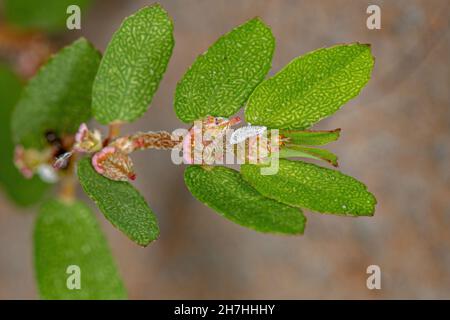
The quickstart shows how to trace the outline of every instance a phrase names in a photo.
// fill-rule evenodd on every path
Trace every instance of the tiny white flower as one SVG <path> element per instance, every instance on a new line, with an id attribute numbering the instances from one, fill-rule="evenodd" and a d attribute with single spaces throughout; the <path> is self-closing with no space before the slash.
<path id="1" fill-rule="evenodd" d="M 42 164 L 37 168 L 37 172 L 40 177 L 44 182 L 51 183 L 56 183 L 59 179 L 58 175 L 55 169 L 50 165 L 46 164 Z"/>

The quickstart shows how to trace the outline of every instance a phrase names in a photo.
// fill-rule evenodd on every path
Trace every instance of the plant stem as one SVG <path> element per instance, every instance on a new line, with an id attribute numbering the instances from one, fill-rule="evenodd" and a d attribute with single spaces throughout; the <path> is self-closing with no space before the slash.
<path id="1" fill-rule="evenodd" d="M 180 144 L 181 140 L 173 140 L 172 136 L 169 132 L 165 131 L 159 131 L 157 132 L 150 131 L 146 132 L 138 132 L 132 135 L 122 137 L 117 139 L 110 144 L 123 152 L 127 154 L 140 150 L 153 149 L 170 150 Z"/>
<path id="2" fill-rule="evenodd" d="M 111 123 L 109 126 L 109 130 L 107 138 L 104 140 L 103 145 L 105 146 L 107 145 L 120 135 L 121 123 L 119 122 L 114 122 L 116 123 Z"/>
<path id="3" fill-rule="evenodd" d="M 109 138 L 112 139 L 113 139 L 119 136 L 120 135 L 121 123 L 111 123 L 109 126 Z"/>
<path id="4" fill-rule="evenodd" d="M 64 177 L 62 182 L 61 184 L 59 196 L 63 201 L 68 202 L 73 202 L 75 198 L 75 182 L 72 174 L 71 176 Z"/>
<path id="5" fill-rule="evenodd" d="M 134 139 L 135 150 L 154 149 L 170 150 L 180 144 L 181 140 L 173 140 L 172 136 L 169 132 L 165 131 L 151 132 L 152 131 L 144 133 L 138 133 L 131 137 Z"/>
<path id="6" fill-rule="evenodd" d="M 76 155 L 74 154 L 71 159 L 69 163 L 69 165 L 67 169 L 67 172 L 64 176 L 61 182 L 60 191 L 59 195 L 62 200 L 66 202 L 73 202 L 75 198 L 75 188 L 76 184 L 75 177 L 75 172 Z"/>

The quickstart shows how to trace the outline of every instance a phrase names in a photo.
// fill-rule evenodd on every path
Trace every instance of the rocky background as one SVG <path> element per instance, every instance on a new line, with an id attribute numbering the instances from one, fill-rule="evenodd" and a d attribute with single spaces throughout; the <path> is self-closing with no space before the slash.
<path id="1" fill-rule="evenodd" d="M 138 247 L 117 231 L 98 212 L 98 217 L 110 242 L 131 299 L 275 299 L 450 298 L 450 164 L 449 27 L 450 3 L 446 0 L 337 1 L 265 0 L 160 0 L 174 21 L 176 45 L 168 70 L 148 112 L 136 123 L 126 126 L 124 131 L 173 129 L 186 126 L 177 120 L 173 108 L 173 95 L 176 84 L 187 68 L 217 37 L 254 16 L 259 16 L 271 26 L 277 42 L 272 75 L 295 57 L 317 48 L 356 41 L 371 43 L 376 62 L 372 80 L 359 96 L 330 118 L 321 122 L 316 128 L 343 128 L 341 139 L 329 148 L 340 156 L 340 170 L 365 182 L 378 199 L 376 214 L 370 218 L 350 218 L 307 212 L 308 223 L 304 237 L 286 237 L 258 234 L 225 220 L 192 197 L 183 183 L 183 166 L 172 165 L 169 152 L 150 151 L 134 155 L 138 178 L 136 184 L 159 217 L 161 238 L 146 249 Z M 32 230 L 36 209 L 18 210 L 0 193 L 0 299 L 37 299 L 32 266 Z M 82 14 L 82 31 L 69 31 L 57 40 L 63 45 L 82 35 L 91 40 L 99 49 L 104 50 L 111 36 L 124 17 L 154 1 L 134 0 L 97 0 L 87 13 Z M 382 11 L 382 30 L 366 29 L 366 9 L 369 4 L 379 4 Z M 380 265 L 382 273 L 382 290 L 366 289 L 366 268 L 373 264 Z"/>

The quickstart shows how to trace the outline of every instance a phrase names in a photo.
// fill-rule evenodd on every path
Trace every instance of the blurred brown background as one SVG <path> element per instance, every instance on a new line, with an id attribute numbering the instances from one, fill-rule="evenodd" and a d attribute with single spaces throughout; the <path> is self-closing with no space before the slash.
<path id="1" fill-rule="evenodd" d="M 176 45 L 168 70 L 148 112 L 137 122 L 126 127 L 124 131 L 172 129 L 182 126 L 175 116 L 172 105 L 176 83 L 196 57 L 223 33 L 255 16 L 259 16 L 272 27 L 277 43 L 272 74 L 295 57 L 320 47 L 356 41 L 371 43 L 376 60 L 373 77 L 360 96 L 349 103 L 334 116 L 320 123 L 316 128 L 343 128 L 342 138 L 330 147 L 340 158 L 341 170 L 365 182 L 378 199 L 376 214 L 371 218 L 346 218 L 307 212 L 308 222 L 305 235 L 300 237 L 286 237 L 258 234 L 225 220 L 192 197 L 183 183 L 183 166 L 172 165 L 169 152 L 152 151 L 133 156 L 139 175 L 136 184 L 158 215 L 161 228 L 161 238 L 146 249 L 138 247 L 117 231 L 98 213 L 98 217 L 107 235 L 132 299 L 255 299 L 262 298 L 289 299 L 312 298 L 450 298 L 450 167 L 449 26 L 450 8 L 448 0 L 344 1 L 258 0 L 161 0 L 162 4 L 174 20 Z M 35 209 L 18 210 L 0 194 L 0 299 L 37 299 L 32 266 L 32 231 Z M 82 31 L 68 31 L 59 41 L 64 45 L 83 34 L 102 51 L 124 17 L 152 1 L 136 0 L 124 1 L 98 0 L 82 17 Z M 382 11 L 382 30 L 366 29 L 366 9 L 369 4 L 379 4 Z M 366 267 L 372 264 L 380 265 L 382 273 L 382 290 L 366 289 Z"/>

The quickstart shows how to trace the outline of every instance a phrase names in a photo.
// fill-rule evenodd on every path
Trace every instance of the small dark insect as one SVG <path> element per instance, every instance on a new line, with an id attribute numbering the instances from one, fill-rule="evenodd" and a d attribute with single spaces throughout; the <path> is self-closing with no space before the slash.
<path id="1" fill-rule="evenodd" d="M 45 132 L 45 137 L 48 143 L 52 144 L 56 142 L 61 142 L 61 140 L 54 131 L 49 130 Z"/>

